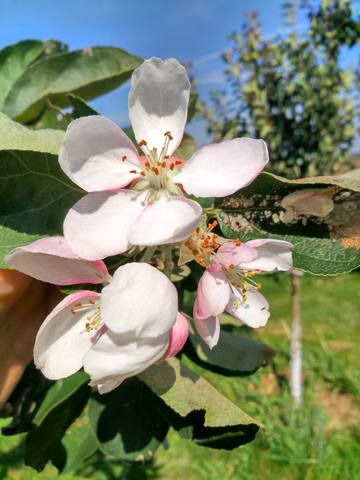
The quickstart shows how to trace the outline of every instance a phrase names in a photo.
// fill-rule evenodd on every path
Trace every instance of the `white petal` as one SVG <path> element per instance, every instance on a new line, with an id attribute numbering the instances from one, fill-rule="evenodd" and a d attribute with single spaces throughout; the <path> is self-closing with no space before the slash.
<path id="1" fill-rule="evenodd" d="M 79 291 L 64 298 L 47 317 L 38 332 L 35 343 L 34 350 L 34 363 L 43 373 L 48 379 L 60 379 L 71 375 L 80 369 L 83 365 L 83 359 L 86 352 L 90 349 L 93 344 L 96 333 L 88 333 L 85 329 L 86 317 L 95 311 L 95 307 L 73 314 L 71 311 L 77 303 L 89 303 L 89 300 L 96 300 L 100 297 L 98 293 L 89 291 Z"/>
<path id="2" fill-rule="evenodd" d="M 122 160 L 124 156 L 135 164 L 139 164 L 136 148 L 124 132 L 115 124 L 104 117 L 98 116 L 80 117 L 69 124 L 59 155 L 59 162 L 62 169 L 75 183 L 88 192 L 108 190 L 125 186 L 138 176 L 128 172 L 134 169 L 134 165 Z"/>
<path id="3" fill-rule="evenodd" d="M 108 280 L 109 276 L 106 266 L 103 261 L 91 261 L 83 260 L 73 252 L 67 243 L 64 237 L 47 237 L 24 246 L 14 249 L 5 259 L 8 264 L 13 268 L 32 277 L 42 281 L 59 285 L 66 285 L 87 283 L 94 284 L 101 283 Z"/>
<path id="4" fill-rule="evenodd" d="M 131 81 L 131 89 L 129 95 L 129 116 L 137 141 L 145 140 L 149 149 L 156 148 L 159 154 L 164 144 L 165 138 L 164 134 L 169 131 L 173 137 L 167 153 L 171 155 L 181 142 L 186 121 L 190 89 L 190 83 L 185 68 L 174 59 L 162 60 L 158 58 L 150 58 L 134 71 Z"/>
<path id="5" fill-rule="evenodd" d="M 236 291 L 235 288 L 232 294 L 228 305 L 226 309 L 227 312 L 237 318 L 250 327 L 255 328 L 265 326 L 270 315 L 268 302 L 262 294 L 254 289 L 249 289 L 247 292 L 247 299 L 242 302 L 241 290 Z"/>
<path id="6" fill-rule="evenodd" d="M 194 318 L 194 323 L 197 331 L 202 338 L 211 350 L 215 346 L 216 346 L 219 340 L 220 332 L 220 323 L 217 316 L 214 316 L 203 319 L 198 319 Z"/>
<path id="7" fill-rule="evenodd" d="M 67 214 L 64 223 L 64 236 L 71 247 L 80 257 L 91 260 L 96 260 L 121 253 L 130 248 L 130 244 L 127 237 L 129 227 L 145 208 L 144 200 L 146 195 L 130 190 L 122 190 L 118 192 L 94 192 L 87 195 L 78 201 Z"/>
<path id="8" fill-rule="evenodd" d="M 99 393 L 101 394 L 105 394 L 110 392 L 118 387 L 126 377 L 116 377 L 113 379 L 108 380 L 103 383 L 99 384 L 96 384 L 96 382 L 91 383 L 91 387 L 96 385 Z"/>
<path id="9" fill-rule="evenodd" d="M 176 320 L 178 305 L 177 289 L 164 274 L 147 263 L 129 263 L 115 270 L 112 282 L 102 290 L 101 312 L 102 320 L 109 329 L 115 333 L 137 335 L 140 339 L 144 337 L 156 337 L 165 333 L 169 334 Z"/>
<path id="10" fill-rule="evenodd" d="M 198 284 L 197 294 L 194 311 L 194 318 L 198 319 L 207 318 L 212 316 L 216 316 L 224 312 L 225 308 L 229 301 L 230 295 L 230 287 L 227 280 L 222 272 L 210 272 L 205 270 Z"/>
<path id="11" fill-rule="evenodd" d="M 157 245 L 180 242 L 189 236 L 196 228 L 201 218 L 202 210 L 198 203 L 183 197 L 170 196 L 163 192 L 158 199 L 146 207 L 143 212 L 130 227 L 128 235 L 129 242 L 135 245 Z"/>
<path id="12" fill-rule="evenodd" d="M 241 267 L 251 270 L 259 270 L 267 272 L 278 271 L 288 271 L 292 266 L 292 255 L 293 245 L 287 241 L 268 239 L 257 239 L 246 242 L 246 245 L 256 250 L 257 254 L 257 258 L 249 262 L 241 262 Z"/>
<path id="13" fill-rule="evenodd" d="M 238 138 L 236 139 L 206 146 L 199 150 L 188 160 L 180 173 L 174 178 L 174 182 L 182 184 L 184 189 L 188 194 L 192 194 L 199 197 L 223 197 L 231 194 L 251 183 L 263 169 L 269 160 L 265 141 L 247 138 Z"/>
<path id="14" fill-rule="evenodd" d="M 127 377 L 135 375 L 141 372 L 160 359 L 164 356 L 168 346 L 169 336 L 165 335 L 151 339 L 137 339 L 136 336 L 120 335 L 112 333 L 108 330 L 100 338 L 92 348 L 87 353 L 84 359 L 84 369 L 90 375 L 92 384 L 104 384 L 110 382 L 121 382 Z"/>

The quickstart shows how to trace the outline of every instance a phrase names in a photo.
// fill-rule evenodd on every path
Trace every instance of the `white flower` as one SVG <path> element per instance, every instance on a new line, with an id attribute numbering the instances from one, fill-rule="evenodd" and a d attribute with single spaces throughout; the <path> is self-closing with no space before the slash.
<path id="1" fill-rule="evenodd" d="M 64 235 L 74 251 L 84 259 L 96 260 L 126 251 L 133 245 L 156 245 L 179 242 L 185 239 L 196 227 L 201 217 L 202 209 L 198 203 L 185 197 L 184 193 L 202 197 L 222 197 L 231 194 L 250 183 L 266 165 L 268 158 L 266 144 L 261 140 L 240 138 L 204 147 L 197 152 L 185 163 L 173 156 L 182 139 L 187 113 L 190 85 L 185 69 L 174 59 L 163 60 L 153 58 L 146 61 L 134 71 L 129 99 L 129 115 L 137 142 L 145 157 L 140 157 L 136 147 L 119 127 L 106 118 L 99 116 L 84 117 L 74 121 L 69 125 L 59 156 L 59 162 L 64 172 L 78 185 L 89 193 L 76 203 L 65 218 Z"/>
<path id="2" fill-rule="evenodd" d="M 292 265 L 292 245 L 286 241 L 267 239 L 259 239 L 242 243 L 235 241 L 228 241 L 222 244 L 212 256 L 210 263 L 199 281 L 193 315 L 197 330 L 209 347 L 213 348 L 218 342 L 220 331 L 219 315 L 226 311 L 243 323 L 253 328 L 264 326 L 267 322 L 270 314 L 268 303 L 262 294 L 258 291 L 260 286 L 252 277 L 262 272 L 283 271 L 289 270 Z"/>
<path id="3" fill-rule="evenodd" d="M 126 378 L 135 375 L 163 357 L 174 356 L 181 350 L 188 336 L 188 324 L 186 318 L 177 311 L 178 302 L 176 289 L 167 277 L 155 268 L 145 263 L 130 263 L 117 269 L 113 278 L 108 272 L 104 262 L 83 260 L 72 251 L 63 237 L 48 237 L 15 249 L 6 258 L 7 263 L 18 270 L 40 280 L 59 285 L 86 283 L 105 285 L 100 294 L 89 290 L 78 291 L 64 298 L 46 318 L 37 335 L 34 350 L 34 362 L 50 380 L 67 377 L 83 367 L 91 377 L 92 384 L 97 386 L 101 393 L 112 390 Z"/>
<path id="4" fill-rule="evenodd" d="M 130 263 L 117 269 L 111 282 L 103 288 L 101 294 L 87 290 L 79 291 L 68 296 L 54 308 L 41 326 L 36 338 L 34 350 L 34 363 L 48 379 L 60 379 L 71 375 L 83 367 L 90 377 L 92 385 L 96 385 L 102 394 L 116 388 L 125 378 L 138 374 L 154 363 L 165 357 L 174 355 L 184 346 L 188 333 L 187 319 L 177 312 L 178 304 L 176 288 L 163 273 L 146 263 Z"/>

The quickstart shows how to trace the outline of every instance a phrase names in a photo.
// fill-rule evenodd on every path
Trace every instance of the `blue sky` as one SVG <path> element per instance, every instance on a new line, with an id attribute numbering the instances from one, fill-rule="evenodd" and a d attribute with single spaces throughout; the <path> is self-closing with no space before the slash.
<path id="1" fill-rule="evenodd" d="M 0 0 L 0 48 L 23 39 L 30 38 L 43 40 L 53 38 L 67 43 L 71 49 L 100 45 L 118 46 L 145 58 L 153 56 L 177 58 L 181 61 L 192 61 L 195 66 L 194 72 L 200 83 L 200 92 L 205 94 L 212 85 L 221 86 L 222 80 L 221 69 L 222 65 L 218 55 L 230 45 L 226 37 L 231 31 L 240 30 L 246 11 L 255 10 L 259 12 L 265 34 L 270 36 L 279 31 L 282 26 L 281 8 L 282 0 L 81 0 Z M 127 98 L 128 84 L 93 102 L 94 108 L 123 126 L 127 123 Z M 192 126 L 192 130 L 202 143 L 204 139 L 204 125 L 200 123 Z M 354 0 L 354 4 L 358 6 L 360 1 Z"/>

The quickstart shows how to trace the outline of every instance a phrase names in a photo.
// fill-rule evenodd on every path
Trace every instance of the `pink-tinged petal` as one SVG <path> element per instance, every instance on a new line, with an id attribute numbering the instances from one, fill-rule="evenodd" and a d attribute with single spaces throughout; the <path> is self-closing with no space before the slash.
<path id="1" fill-rule="evenodd" d="M 187 340 L 189 333 L 188 321 L 185 316 L 178 311 L 175 324 L 170 332 L 169 343 L 168 348 L 166 352 L 165 357 L 169 357 L 174 356 L 181 351 Z"/>
<path id="2" fill-rule="evenodd" d="M 137 142 L 145 140 L 149 149 L 156 148 L 159 155 L 164 144 L 166 132 L 170 132 L 173 138 L 170 143 L 167 154 L 171 155 L 181 142 L 186 121 L 190 90 L 190 83 L 185 68 L 174 59 L 162 60 L 158 58 L 150 58 L 134 71 L 131 81 L 131 89 L 129 95 L 129 116 Z"/>
<path id="3" fill-rule="evenodd" d="M 94 284 L 107 282 L 110 278 L 106 266 L 103 261 L 90 261 L 82 259 L 72 251 L 64 237 L 49 237 L 43 238 L 32 243 L 15 249 L 8 254 L 5 260 L 11 267 L 25 274 L 42 281 L 59 285 L 66 285 L 87 283 Z"/>
<path id="4" fill-rule="evenodd" d="M 188 237 L 196 228 L 201 218 L 202 213 L 202 209 L 198 203 L 184 197 L 170 196 L 163 192 L 158 199 L 152 203 L 147 205 L 143 212 L 130 227 L 128 235 L 129 242 L 134 245 L 144 245 L 149 246 L 180 242 Z"/>
<path id="5" fill-rule="evenodd" d="M 241 263 L 241 267 L 250 270 L 258 270 L 267 272 L 278 271 L 288 271 L 292 266 L 292 255 L 293 245 L 287 241 L 268 239 L 257 239 L 246 242 L 246 245 L 256 250 L 258 257 L 251 261 Z"/>
<path id="6" fill-rule="evenodd" d="M 202 338 L 211 350 L 215 346 L 216 346 L 219 340 L 220 332 L 220 323 L 217 316 L 214 316 L 202 319 L 198 319 L 194 318 L 194 323 L 197 331 Z"/>
<path id="7" fill-rule="evenodd" d="M 140 338 L 149 337 L 157 337 L 166 333 L 168 336 L 175 323 L 178 309 L 178 297 L 176 288 L 164 274 L 151 265 L 144 263 L 129 263 L 118 268 L 115 272 L 111 283 L 102 290 L 101 314 L 104 324 L 113 332 L 125 335 L 129 334 L 138 336 Z"/>
<path id="8" fill-rule="evenodd" d="M 37 333 L 34 349 L 34 363 L 48 379 L 58 379 L 68 377 L 80 369 L 83 365 L 83 359 L 86 352 L 90 349 L 94 342 L 95 332 L 87 333 L 85 327 L 88 316 L 96 312 L 96 305 L 90 307 L 81 311 L 77 310 L 77 304 L 86 304 L 99 300 L 99 294 L 91 291 L 79 291 L 68 296 L 59 303 L 47 317 Z M 76 311 L 72 313 L 74 307 Z"/>
<path id="9" fill-rule="evenodd" d="M 242 243 L 238 245 L 234 242 L 226 242 L 217 250 L 216 254 L 213 259 L 212 264 L 215 264 L 210 266 L 209 270 L 211 271 L 213 266 L 217 271 L 216 264 L 218 264 L 227 269 L 231 266 L 237 266 L 243 262 L 249 262 L 253 260 L 257 257 L 257 253 L 255 249 L 250 247 L 246 244 Z"/>
<path id="10" fill-rule="evenodd" d="M 129 171 L 134 170 L 140 171 L 134 164 L 139 166 L 139 160 L 136 148 L 124 132 L 115 124 L 104 117 L 95 115 L 77 119 L 70 123 L 66 132 L 63 144 L 59 153 L 59 162 L 62 169 L 75 183 L 88 192 L 110 190 L 128 185 L 137 175 Z"/>
<path id="11" fill-rule="evenodd" d="M 266 325 L 270 315 L 268 302 L 261 293 L 254 289 L 250 288 L 247 292 L 246 297 L 244 301 L 241 294 L 241 290 L 234 290 L 226 309 L 227 312 L 248 326 L 254 328 L 262 327 Z"/>
<path id="12" fill-rule="evenodd" d="M 131 245 L 128 239 L 128 231 L 130 226 L 141 213 L 145 207 L 145 195 L 131 190 L 122 190 L 118 192 L 93 192 L 80 199 L 69 211 L 64 222 L 64 235 L 71 248 L 81 257 L 90 260 L 96 260 L 121 253 L 129 249 Z"/>
<path id="13" fill-rule="evenodd" d="M 84 360 L 84 369 L 90 375 L 92 385 L 102 385 L 117 381 L 121 383 L 126 378 L 138 374 L 162 358 L 167 350 L 169 337 L 167 334 L 154 338 L 137 338 L 137 336 L 115 334 L 108 330 L 100 338 L 96 343 L 86 354 Z"/>
<path id="14" fill-rule="evenodd" d="M 224 312 L 225 308 L 229 301 L 230 295 L 230 287 L 227 280 L 222 272 L 210 272 L 206 270 L 205 271 L 200 279 L 198 286 L 196 301 L 194 307 L 194 319 L 201 319 L 219 315 Z"/>
<path id="15" fill-rule="evenodd" d="M 187 193 L 200 197 L 223 197 L 231 194 L 251 183 L 263 169 L 269 160 L 266 144 L 263 140 L 258 140 L 247 138 L 238 138 L 236 139 L 206 146 L 199 150 L 188 160 L 180 173 L 174 178 L 174 182 L 181 184 Z"/>

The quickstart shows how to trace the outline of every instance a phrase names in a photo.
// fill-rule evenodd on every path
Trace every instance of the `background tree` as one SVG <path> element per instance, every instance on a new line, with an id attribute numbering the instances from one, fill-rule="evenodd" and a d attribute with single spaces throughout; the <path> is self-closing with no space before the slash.
<path id="1" fill-rule="evenodd" d="M 344 50 L 353 47 L 360 38 L 360 20 L 354 17 L 350 0 L 322 0 L 320 4 L 312 5 L 308 2 L 291 2 L 283 5 L 288 34 L 267 38 L 262 34 L 257 14 L 251 13 L 247 15 L 248 20 L 241 32 L 231 34 L 232 47 L 223 55 L 226 81 L 229 88 L 224 91 L 212 91 L 211 106 L 205 109 L 208 122 L 208 130 L 217 140 L 248 135 L 265 139 L 269 147 L 271 155 L 271 168 L 275 173 L 284 174 L 288 177 L 294 177 L 335 172 L 346 159 L 354 141 L 356 104 L 354 92 L 354 71 L 342 61 L 341 56 Z M 297 17 L 301 15 L 307 19 L 307 28 L 303 30 L 298 29 Z"/>

